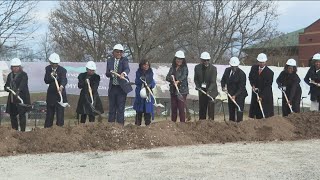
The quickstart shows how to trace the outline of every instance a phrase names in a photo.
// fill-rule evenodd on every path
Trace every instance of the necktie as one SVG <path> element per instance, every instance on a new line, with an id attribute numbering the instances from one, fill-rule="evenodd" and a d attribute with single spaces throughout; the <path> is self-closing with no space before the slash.
<path id="1" fill-rule="evenodd" d="M 262 70 L 262 68 L 259 68 L 259 76 L 261 74 Z"/>
<path id="2" fill-rule="evenodd" d="M 119 60 L 117 59 L 115 59 L 114 66 L 114 71 L 117 72 L 118 72 L 118 68 Z M 113 79 L 113 84 L 115 85 L 119 85 L 117 77 L 115 76 Z"/>

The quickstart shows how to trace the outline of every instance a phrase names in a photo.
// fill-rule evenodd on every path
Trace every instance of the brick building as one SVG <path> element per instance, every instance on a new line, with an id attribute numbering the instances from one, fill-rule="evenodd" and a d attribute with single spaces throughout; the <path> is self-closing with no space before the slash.
<path id="1" fill-rule="evenodd" d="M 290 58 L 293 58 L 298 61 L 299 66 L 309 66 L 309 61 L 315 53 L 320 52 L 320 19 L 319 19 L 307 27 L 293 32 L 288 33 L 278 37 L 265 42 L 253 45 L 244 49 L 244 51 L 247 55 L 244 61 L 246 65 L 251 65 L 256 63 L 256 58 L 258 54 L 262 52 L 267 54 L 268 58 L 268 64 L 278 66 L 284 66 L 286 61 Z"/>

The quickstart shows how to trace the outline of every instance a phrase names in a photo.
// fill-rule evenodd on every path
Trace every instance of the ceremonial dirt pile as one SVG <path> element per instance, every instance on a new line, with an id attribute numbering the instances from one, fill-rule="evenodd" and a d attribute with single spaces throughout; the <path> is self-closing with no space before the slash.
<path id="1" fill-rule="evenodd" d="M 220 143 L 240 141 L 262 141 L 285 140 L 292 140 L 316 138 L 320 138 L 320 113 L 316 112 L 306 112 L 308 113 L 295 114 L 291 115 L 287 118 L 277 117 L 273 117 L 266 120 L 248 120 L 237 124 L 228 122 L 201 121 L 184 123 L 175 123 L 168 121 L 157 122 L 148 127 L 138 127 L 134 125 L 128 125 L 122 128 L 120 125 L 99 123 L 60 128 L 61 127 L 55 127 L 47 129 L 35 129 L 35 131 L 25 132 L 18 132 L 6 127 L 0 127 L 0 156 L 19 154 L 32 153 L 63 152 L 101 150 L 105 151 L 156 147 L 165 146 L 173 146 L 212 143 Z"/>

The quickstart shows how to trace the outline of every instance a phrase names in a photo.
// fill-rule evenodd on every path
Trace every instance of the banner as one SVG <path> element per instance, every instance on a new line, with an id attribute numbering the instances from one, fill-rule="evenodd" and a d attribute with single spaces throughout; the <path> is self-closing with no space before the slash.
<path id="1" fill-rule="evenodd" d="M 46 92 L 48 86 L 44 82 L 45 67 L 50 64 L 47 62 L 23 62 L 23 69 L 28 75 L 29 79 L 28 81 L 30 93 L 35 93 Z M 61 62 L 59 65 L 63 66 L 67 71 L 67 75 L 68 83 L 66 87 L 67 94 L 80 95 L 80 90 L 77 85 L 79 83 L 77 78 L 79 74 L 86 71 L 86 62 Z M 157 97 L 164 98 L 170 98 L 169 87 L 169 82 L 165 81 L 165 78 L 169 70 L 171 64 L 151 64 L 154 74 L 154 78 L 156 82 L 156 87 L 154 88 L 154 92 Z M 99 92 L 100 96 L 107 96 L 109 80 L 105 75 L 106 67 L 106 62 L 96 62 L 97 68 L 96 73 L 100 75 L 101 80 L 98 92 Z M 307 97 L 304 101 L 304 105 L 309 108 L 310 104 L 310 96 L 308 95 L 309 87 L 303 80 L 309 68 L 300 67 L 297 72 L 301 80 L 300 84 L 302 89 L 302 95 Z M 198 93 L 195 89 L 194 78 L 194 68 L 196 64 L 189 63 L 188 66 L 189 71 L 188 78 L 190 94 L 188 95 L 188 99 L 198 99 Z M 0 89 L 1 91 L 0 96 L 7 96 L 7 93 L 3 92 L 4 86 L 7 76 L 10 72 L 9 66 L 9 62 L 4 61 L 0 61 L 0 72 L 3 78 L 0 78 Z M 283 70 L 283 67 L 279 67 L 269 66 L 274 73 L 273 90 L 274 100 L 274 104 L 277 105 L 278 98 L 283 97 L 276 83 L 276 79 Z M 221 79 L 225 69 L 230 65 L 215 65 L 217 68 L 217 82 L 219 94 L 218 99 L 226 99 L 227 97 L 225 93 L 221 91 Z M 248 78 L 251 66 L 239 66 L 246 73 L 247 79 L 246 88 L 249 94 L 245 101 L 246 104 L 250 104 L 251 100 L 251 87 Z M 138 63 L 129 63 L 130 68 L 130 72 L 128 75 L 131 82 L 135 82 L 135 75 L 138 67 Z M 134 97 L 135 95 L 133 90 L 132 92 L 128 94 L 128 97 Z M 281 100 L 278 101 L 281 107 Z M 134 84 L 132 88 L 136 88 Z"/>

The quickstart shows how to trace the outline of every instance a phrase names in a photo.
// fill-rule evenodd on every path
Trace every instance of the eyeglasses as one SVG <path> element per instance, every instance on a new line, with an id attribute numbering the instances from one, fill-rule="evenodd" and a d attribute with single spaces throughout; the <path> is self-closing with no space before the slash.
<path id="1" fill-rule="evenodd" d="M 123 51 L 116 50 L 113 52 L 118 53 L 123 53 Z"/>

